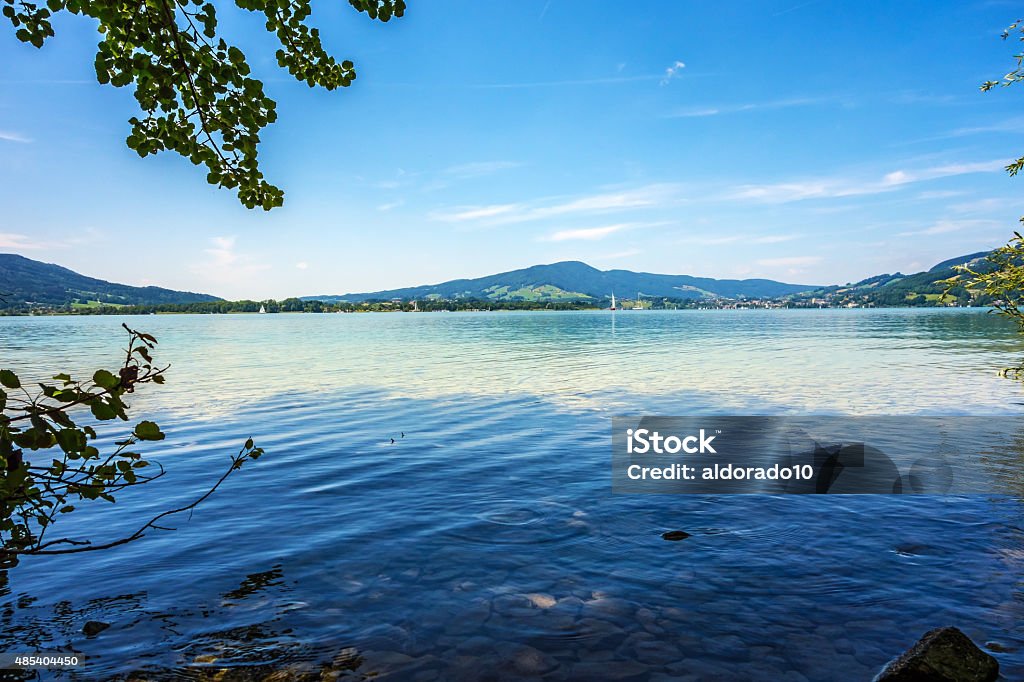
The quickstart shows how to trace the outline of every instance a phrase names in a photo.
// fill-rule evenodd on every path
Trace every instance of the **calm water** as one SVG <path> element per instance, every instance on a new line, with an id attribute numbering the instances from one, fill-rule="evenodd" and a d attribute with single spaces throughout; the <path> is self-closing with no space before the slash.
<path id="1" fill-rule="evenodd" d="M 139 519 L 198 495 L 250 434 L 267 450 L 176 529 L 112 551 L 24 561 L 0 580 L 0 650 L 74 650 L 92 658 L 80 678 L 195 679 L 260 679 L 278 668 L 317 671 L 327 662 L 356 679 L 869 680 L 887 660 L 932 627 L 954 623 L 998 656 L 1007 679 L 1024 679 L 1024 507 L 1019 496 L 916 497 L 613 496 L 610 491 L 610 417 L 619 414 L 1022 414 L 1022 387 L 995 374 L 1024 354 L 1024 344 L 1007 322 L 973 310 L 812 310 L 583 313 L 169 316 L 0 319 L 0 364 L 41 376 L 65 369 L 80 373 L 118 363 L 122 320 L 160 338 L 158 359 L 172 363 L 168 384 L 135 397 L 136 413 L 157 418 L 169 438 L 157 449 L 170 475 L 113 506 L 75 513 L 58 524 L 64 534 L 113 538 L 135 529 Z M 91 639 L 80 632 L 85 620 L 107 621 L 111 627 Z M 659 534 L 675 528 L 693 534 L 683 542 L 665 542 Z"/>

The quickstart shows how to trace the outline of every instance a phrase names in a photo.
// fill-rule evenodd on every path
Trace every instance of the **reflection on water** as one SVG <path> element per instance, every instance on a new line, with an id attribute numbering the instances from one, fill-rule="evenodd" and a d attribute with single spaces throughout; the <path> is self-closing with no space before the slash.
<path id="1" fill-rule="evenodd" d="M 1021 395 L 1012 384 L 996 381 L 995 372 L 1018 361 L 1024 347 L 1010 322 L 977 310 L 902 310 L 826 310 L 629 312 L 307 315 L 147 316 L 130 321 L 161 340 L 158 357 L 174 366 L 168 386 L 145 405 L 175 411 L 199 418 L 229 415 L 241 404 L 283 393 L 310 397 L 335 388 L 372 387 L 408 397 L 439 398 L 456 394 L 541 396 L 565 406 L 624 412 L 671 405 L 676 411 L 870 413 L 1019 411 Z M 120 317 L 8 318 L 0 321 L 1 357 L 45 377 L 56 363 L 90 373 L 98 361 L 117 362 Z M 209 397 L 197 400 L 195 390 Z"/>
<path id="2" fill-rule="evenodd" d="M 81 679 L 320 679 L 325 672 L 360 679 L 681 679 L 865 680 L 932 626 L 955 624 L 998 656 L 1008 680 L 1024 676 L 1024 535 L 1019 497 L 924 497 L 612 496 L 609 416 L 618 413 L 1019 413 L 1020 388 L 994 374 L 1024 351 L 1009 325 L 972 311 L 708 312 L 618 315 L 613 336 L 608 314 L 285 316 L 154 316 L 133 323 L 159 337 L 162 357 L 174 363 L 168 387 L 135 399 L 169 434 L 160 458 L 171 474 L 113 507 L 80 511 L 60 521 L 66 533 L 123 534 L 127 515 L 144 515 L 192 498 L 250 434 L 269 454 L 233 479 L 179 528 L 109 552 L 23 561 L 0 590 L 0 649 L 74 650 L 92 658 Z M 1 364 L 37 369 L 93 368 L 101 357 L 116 362 L 118 318 L 0 319 Z M 89 619 L 111 624 L 92 638 L 81 633 Z M 691 534 L 677 543 L 660 538 L 669 529 Z M 59 356 L 62 339 L 75 347 L 75 357 Z"/>

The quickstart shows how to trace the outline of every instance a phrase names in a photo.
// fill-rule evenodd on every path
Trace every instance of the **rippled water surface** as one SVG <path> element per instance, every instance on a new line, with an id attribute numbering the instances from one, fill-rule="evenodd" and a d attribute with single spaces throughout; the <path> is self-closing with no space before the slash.
<path id="1" fill-rule="evenodd" d="M 322 666 L 353 679 L 672 679 L 869 680 L 887 660 L 932 627 L 954 623 L 998 657 L 1007 679 L 1024 679 L 1024 508 L 1020 496 L 907 497 L 634 496 L 611 494 L 610 418 L 618 414 L 1022 414 L 1021 386 L 996 375 L 1024 353 L 1012 324 L 975 310 L 809 310 L 576 313 L 161 316 L 0 318 L 0 364 L 39 378 L 63 370 L 80 373 L 118 363 L 122 320 L 160 338 L 158 359 L 172 363 L 167 383 L 134 398 L 136 413 L 157 419 L 169 437 L 155 449 L 170 475 L 110 506 L 77 512 L 59 521 L 63 534 L 118 538 L 158 511 L 196 497 L 250 434 L 266 451 L 174 530 L 105 552 L 25 561 L 0 578 L 0 650 L 75 650 L 90 658 L 79 678 L 198 679 L 319 679 Z M 112 624 L 93 638 L 80 632 L 88 619 Z M 692 534 L 682 542 L 665 542 L 660 533 L 678 528 Z"/>

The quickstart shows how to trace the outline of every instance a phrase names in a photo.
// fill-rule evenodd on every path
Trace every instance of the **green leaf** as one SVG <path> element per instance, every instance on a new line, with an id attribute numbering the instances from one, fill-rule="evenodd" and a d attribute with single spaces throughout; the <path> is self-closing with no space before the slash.
<path id="1" fill-rule="evenodd" d="M 17 389 L 21 387 L 20 381 L 15 373 L 8 369 L 0 370 L 0 384 L 9 389 Z"/>
<path id="2" fill-rule="evenodd" d="M 138 423 L 134 430 L 134 435 L 141 440 L 146 441 L 153 441 L 162 440 L 166 437 L 160 430 L 158 425 L 151 421 L 145 420 Z"/>
<path id="3" fill-rule="evenodd" d="M 81 431 L 71 428 L 65 428 L 57 432 L 57 441 L 61 448 L 66 452 L 80 452 L 86 447 L 87 443 L 85 434 Z"/>
<path id="4" fill-rule="evenodd" d="M 96 385 L 107 390 L 113 390 L 117 388 L 120 382 L 119 378 L 114 375 L 110 372 L 101 368 L 95 372 L 93 376 L 93 380 Z"/>
<path id="5" fill-rule="evenodd" d="M 117 417 L 117 413 L 111 406 L 104 402 L 98 400 L 90 404 L 90 408 L 93 415 L 99 420 L 111 420 Z"/>

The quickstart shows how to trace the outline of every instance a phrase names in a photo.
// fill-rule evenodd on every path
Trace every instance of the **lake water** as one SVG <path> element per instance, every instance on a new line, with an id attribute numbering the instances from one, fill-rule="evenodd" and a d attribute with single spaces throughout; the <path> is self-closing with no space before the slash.
<path id="1" fill-rule="evenodd" d="M 324 663 L 351 679 L 866 680 L 928 629 L 953 623 L 997 656 L 1007 679 L 1024 679 L 1024 496 L 660 496 L 611 494 L 611 416 L 623 414 L 926 414 L 1021 415 L 1022 386 L 996 375 L 1024 355 L 1024 343 L 1010 323 L 976 310 L 731 311 L 1 318 L 0 361 L 24 377 L 118 365 L 123 322 L 159 337 L 158 360 L 172 363 L 166 387 L 151 386 L 134 398 L 135 416 L 158 420 L 168 438 L 149 450 L 171 473 L 112 505 L 94 505 L 59 520 L 64 535 L 114 539 L 157 512 L 194 498 L 217 477 L 248 435 L 267 450 L 172 531 L 108 551 L 23 561 L 0 579 L 0 651 L 75 650 L 89 658 L 80 679 L 260 679 L 282 668 L 317 679 Z M 88 619 L 111 624 L 92 638 L 80 632 Z M 665 542 L 660 534 L 678 528 L 692 535 L 682 542 Z"/>

